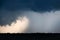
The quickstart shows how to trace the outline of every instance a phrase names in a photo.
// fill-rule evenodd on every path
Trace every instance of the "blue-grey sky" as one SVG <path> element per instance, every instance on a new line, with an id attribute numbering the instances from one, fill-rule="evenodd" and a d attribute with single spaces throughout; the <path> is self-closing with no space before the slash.
<path id="1" fill-rule="evenodd" d="M 60 10 L 60 0 L 0 0 L 0 20 L 1 18 L 0 24 L 8 24 L 6 23 L 2 23 L 2 18 L 6 17 L 6 18 L 10 17 L 11 18 L 13 16 L 14 20 L 19 13 L 15 14 L 17 13 L 13 13 L 14 11 L 23 10 L 32 10 L 36 12 L 36 11 L 39 12 L 43 12 L 50 11 L 54 10 L 52 11 Z M 10 11 L 12 13 L 7 13 Z M 13 21 L 13 19 L 9 20 L 11 19 L 8 20 Z M 6 16 L 6 14 L 9 15 L 9 16 Z M 4 22 L 6 22 L 5 20 Z M 21 16 L 21 13 L 20 14 Z M 12 16 L 10 16 L 10 15 L 11 15 Z M 9 22 L 8 21 L 8 23 L 9 23 Z"/>
<path id="2" fill-rule="evenodd" d="M 60 8 L 60 0 L 1 0 L 0 3 L 0 8 L 3 9 L 4 9 L 12 11 L 13 9 L 13 11 L 16 10 L 26 9 L 30 9 L 36 11 L 48 11 L 55 10 L 59 10 Z"/>
<path id="3" fill-rule="evenodd" d="M 53 30 L 53 28 L 51 28 L 49 29 L 49 25 L 52 26 L 50 25 L 51 23 L 50 23 L 50 20 L 52 23 L 53 21 L 55 21 L 55 20 L 60 20 L 59 18 L 60 16 L 57 16 L 57 19 L 55 15 L 58 14 L 60 15 L 59 13 L 60 13 L 60 0 L 0 0 L 0 25 L 7 25 L 7 24 L 11 24 L 13 21 L 16 21 L 16 20 L 18 16 L 23 16 L 24 15 L 27 16 L 30 19 L 31 25 L 30 25 L 32 27 L 32 26 L 37 27 L 38 26 L 38 28 L 34 31 L 39 32 L 39 30 L 37 31 L 38 28 L 40 27 L 40 30 L 42 30 L 43 31 L 41 27 L 45 25 L 46 24 L 46 26 L 44 30 L 48 32 L 49 31 L 50 33 L 51 29 Z M 42 24 L 45 21 L 45 18 L 46 18 L 46 21 L 44 25 Z M 44 21 L 42 21 L 43 19 Z M 52 21 L 51 21 L 52 18 Z M 60 28 L 60 27 L 57 27 Z M 31 31 L 31 28 L 30 31 Z M 53 12 L 53 11 L 55 11 Z M 26 13 L 26 12 L 28 12 Z M 42 13 L 42 12 L 44 12 Z M 51 16 L 51 15 L 53 15 Z M 46 17 L 44 18 L 44 17 Z M 41 25 L 43 25 L 41 26 Z M 24 11 L 25 11 L 25 12 Z M 52 12 L 51 11 L 52 11 Z M 24 13 L 23 13 L 24 12 Z M 56 18 L 56 19 L 55 18 Z M 41 20 L 41 21 L 40 20 Z M 47 21 L 48 21 L 48 22 Z M 47 22 L 47 23 L 46 22 Z M 55 22 L 56 23 L 56 22 Z M 60 23 L 60 22 L 59 23 Z M 47 28 L 48 28 L 48 29 Z M 47 29 L 47 30 L 46 29 Z M 49 30 L 48 29 L 49 29 Z M 48 31 L 47 30 L 48 30 Z M 41 31 L 40 32 L 41 32 Z"/>

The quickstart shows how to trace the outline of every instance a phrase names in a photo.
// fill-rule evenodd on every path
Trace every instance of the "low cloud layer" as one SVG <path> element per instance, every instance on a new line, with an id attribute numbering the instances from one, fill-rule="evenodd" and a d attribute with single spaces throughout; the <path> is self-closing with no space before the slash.
<path id="1" fill-rule="evenodd" d="M 6 18 L 6 16 L 2 16 L 3 18 L 6 18 L 6 20 L 2 20 L 0 22 L 2 22 L 3 24 L 1 25 L 1 23 L 0 23 L 0 33 L 36 33 L 36 32 L 39 32 L 39 33 L 60 33 L 60 29 L 59 28 L 60 28 L 60 11 L 55 11 L 55 12 L 54 11 L 51 11 L 51 12 L 44 12 L 44 13 L 41 13 L 41 12 L 36 12 L 31 10 L 25 10 L 25 11 L 16 11 L 16 12 L 13 12 L 14 14 L 12 15 L 12 12 L 11 15 L 8 15 L 8 13 L 7 13 L 7 17 L 9 17 L 9 18 Z M 13 21 L 11 21 L 12 18 L 13 18 Z M 6 21 L 7 24 L 5 24 L 5 21 Z M 9 16 L 12 16 L 12 17 L 9 17 Z M 15 16 L 14 18 L 13 16 Z M 9 25 L 10 22 L 10 25 Z M 18 14 L 16 15 L 16 14 Z M 9 19 L 9 18 L 11 18 Z M 20 19 L 20 18 L 22 18 Z M 9 20 L 11 20 L 9 21 Z M 15 18 L 15 19 L 14 19 Z M 9 22 L 9 23 L 8 22 Z"/>

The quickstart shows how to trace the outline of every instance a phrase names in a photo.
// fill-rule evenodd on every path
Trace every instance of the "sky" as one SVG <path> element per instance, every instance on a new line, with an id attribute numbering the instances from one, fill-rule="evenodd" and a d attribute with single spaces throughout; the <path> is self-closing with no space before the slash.
<path id="1" fill-rule="evenodd" d="M 8 30 L 8 28 L 11 30 L 10 28 L 11 25 L 11 28 L 15 27 L 15 26 L 12 26 L 12 23 L 15 22 L 17 24 L 17 22 L 16 22 L 18 18 L 22 17 L 23 16 L 23 18 L 25 20 L 24 18 L 25 18 L 25 16 L 27 17 L 26 20 L 28 20 L 28 21 L 25 21 L 25 24 L 22 22 L 25 28 L 25 25 L 28 26 L 28 28 L 26 27 L 27 30 L 26 31 L 27 31 L 27 33 L 30 32 L 31 34 L 32 32 L 39 32 L 39 33 L 44 32 L 45 33 L 45 32 L 52 32 L 53 33 L 53 32 L 56 32 L 57 33 L 57 32 L 60 32 L 60 30 L 59 30 L 60 27 L 59 26 L 60 26 L 59 22 L 60 23 L 60 0 L 0 0 L 0 28 L 1 29 L 0 32 L 8 32 L 8 31 L 3 31 L 4 30 L 4 28 L 7 30 Z M 20 23 L 18 22 L 20 25 L 19 27 L 23 27 L 21 26 L 21 22 Z M 8 25 L 8 28 L 5 28 L 5 27 L 7 27 L 6 25 Z M 16 30 L 15 31 L 13 30 L 13 32 L 15 32 L 16 33 Z M 18 25 L 16 26 L 17 27 Z M 4 27 L 4 28 L 1 27 Z M 19 19 L 21 21 L 20 19 Z M 22 29 L 20 28 L 20 29 Z M 14 24 L 15 25 L 15 24 Z M 29 26 L 28 25 L 29 25 Z M 18 31 L 17 32 L 18 32 Z"/>

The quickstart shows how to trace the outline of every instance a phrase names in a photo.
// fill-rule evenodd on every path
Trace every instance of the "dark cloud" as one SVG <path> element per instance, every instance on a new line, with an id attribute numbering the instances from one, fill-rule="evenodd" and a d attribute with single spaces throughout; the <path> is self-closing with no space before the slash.
<path id="1" fill-rule="evenodd" d="M 16 21 L 17 17 L 21 16 L 22 15 L 21 12 L 16 11 L 15 13 L 15 11 L 11 11 L 1 10 L 0 15 L 0 24 L 1 26 L 4 25 L 10 24 L 8 25 L 12 24 L 11 23 Z"/>
<path id="2" fill-rule="evenodd" d="M 7 25 L 7 24 L 10 24 L 17 19 L 18 16 L 22 16 L 23 13 L 20 12 L 21 10 L 32 10 L 35 11 L 34 13 L 34 15 L 38 15 L 38 14 L 35 14 L 36 11 L 38 11 L 38 12 L 46 12 L 46 11 L 52 11 L 52 10 L 55 11 L 55 10 L 60 10 L 60 0 L 0 0 L 0 25 Z M 32 15 L 33 13 L 30 15 L 30 16 L 27 14 L 26 15 L 28 15 L 31 19 L 32 20 L 32 23 L 33 23 L 32 25 L 34 26 L 36 24 L 35 28 L 38 24 L 40 28 L 40 24 L 38 23 L 40 19 L 39 18 L 40 18 L 40 16 L 39 17 L 36 16 L 36 17 Z M 37 29 L 39 30 L 38 28 L 35 30 L 36 33 Z M 50 16 L 49 18 L 51 17 L 51 18 L 53 18 Z M 31 15 L 33 16 L 31 17 Z M 34 24 L 34 22 L 36 23 Z M 39 33 L 40 31 L 38 31 Z M 47 16 L 48 17 L 49 15 Z M 42 30 L 41 28 L 40 29 Z M 40 14 L 42 14 L 40 13 Z M 47 19 L 49 19 L 47 18 Z M 20 11 L 19 10 L 20 10 Z M 39 20 L 38 20 L 39 19 Z M 35 21 L 34 20 L 35 20 Z M 37 20 L 37 21 L 36 21 Z M 38 21 L 38 22 L 37 21 Z M 34 24 L 34 25 L 33 24 Z M 32 26 L 31 26 L 32 27 Z M 31 29 L 30 29 L 31 30 Z M 51 29 L 50 29 L 51 30 Z M 34 30 L 33 31 L 34 31 Z"/>
<path id="3" fill-rule="evenodd" d="M 42 12 L 47 11 L 56 10 L 60 10 L 60 0 L 1 0 L 0 2 L 1 6 L 0 4 L 1 8 L 3 8 L 11 11 L 16 10 L 26 9 L 30 8 L 31 10 L 38 11 L 44 11 Z"/>
<path id="4" fill-rule="evenodd" d="M 14 12 L 20 10 L 30 10 L 43 12 L 48 11 L 55 10 L 59 10 L 60 8 L 60 0 L 0 0 L 0 22 L 1 26 L 2 24 L 8 24 L 9 23 L 9 21 L 14 21 L 19 14 L 21 15 L 21 13 L 16 13 L 18 12 L 14 13 Z M 5 20 L 9 20 L 7 21 Z M 8 23 L 5 23 L 7 22 L 8 22 Z M 12 20 L 10 20 L 10 19 L 11 19 Z"/>

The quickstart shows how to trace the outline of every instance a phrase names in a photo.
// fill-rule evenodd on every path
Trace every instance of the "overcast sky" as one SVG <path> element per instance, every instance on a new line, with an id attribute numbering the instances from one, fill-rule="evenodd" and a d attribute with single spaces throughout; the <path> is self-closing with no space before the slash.
<path id="1" fill-rule="evenodd" d="M 29 18 L 29 22 L 30 22 L 28 27 L 29 27 L 27 31 L 28 32 L 60 32 L 59 27 L 60 29 L 60 0 L 0 0 L 0 24 L 1 26 L 9 24 L 10 26 L 11 24 L 11 23 L 16 21 L 17 19 L 17 17 L 26 16 L 27 18 L 28 20 Z"/>

